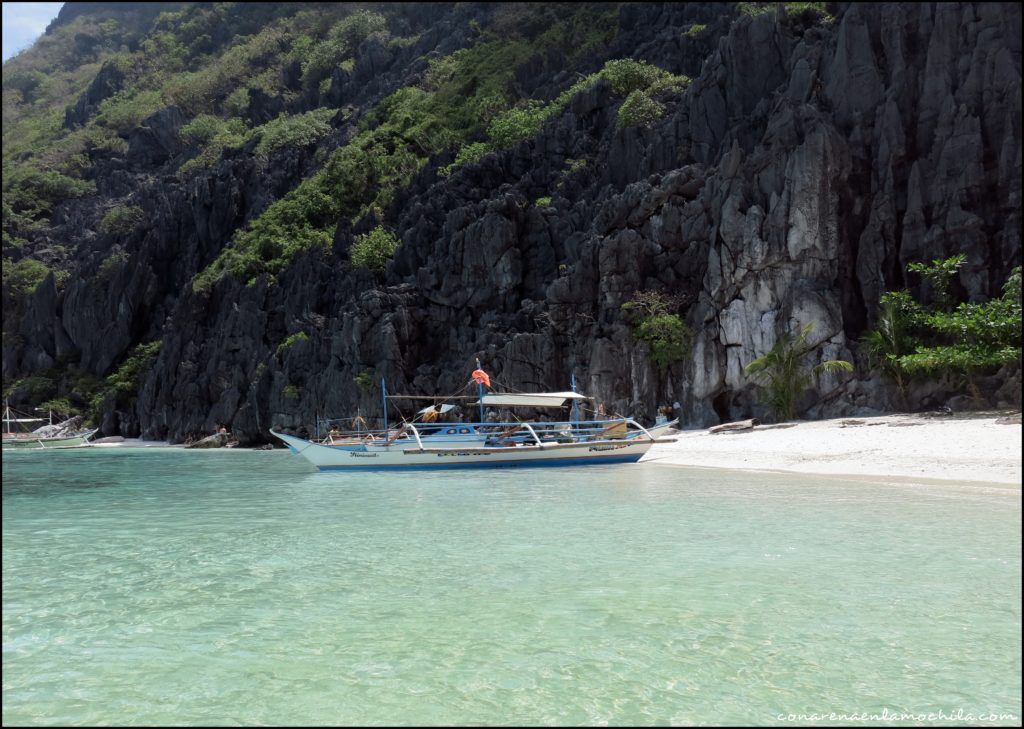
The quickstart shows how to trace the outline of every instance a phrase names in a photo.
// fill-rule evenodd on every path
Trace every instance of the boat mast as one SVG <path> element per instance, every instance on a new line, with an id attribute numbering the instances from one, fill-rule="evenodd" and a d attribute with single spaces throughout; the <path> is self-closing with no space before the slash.
<path id="1" fill-rule="evenodd" d="M 571 422 L 574 424 L 579 422 L 580 418 L 578 400 L 574 399 L 571 408 Z M 577 386 L 575 374 L 571 373 L 571 389 L 575 394 L 577 391 Z"/>
<path id="2" fill-rule="evenodd" d="M 483 401 L 484 393 L 484 387 L 482 381 L 477 381 L 478 389 L 479 411 L 479 422 L 484 424 L 484 405 Z M 476 358 L 476 366 L 477 370 L 482 370 L 479 358 Z"/>
<path id="3" fill-rule="evenodd" d="M 387 399 L 386 383 L 385 379 L 382 375 L 381 381 L 382 397 L 384 430 L 386 436 L 388 429 Z"/>

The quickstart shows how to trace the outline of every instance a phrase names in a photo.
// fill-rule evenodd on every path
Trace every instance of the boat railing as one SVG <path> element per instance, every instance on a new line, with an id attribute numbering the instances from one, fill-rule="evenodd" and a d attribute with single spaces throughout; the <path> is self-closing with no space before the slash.
<path id="1" fill-rule="evenodd" d="M 453 440 L 480 441 L 512 445 L 532 443 L 538 445 L 552 443 L 572 443 L 594 441 L 644 439 L 657 442 L 658 438 L 632 418 L 621 418 L 591 421 L 503 422 L 404 423 L 400 428 L 334 432 L 315 442 L 324 445 L 388 445 L 415 440 L 419 448 L 423 448 L 424 440 Z"/>
<path id="2" fill-rule="evenodd" d="M 628 440 L 640 437 L 655 442 L 658 438 L 632 418 L 610 420 L 586 421 L 454 423 L 407 423 L 396 429 L 350 431 L 330 434 L 319 442 L 326 445 L 348 445 L 360 443 L 370 445 L 388 445 L 413 440 L 422 448 L 425 440 L 483 441 L 489 443 L 502 443 L 511 445 L 529 443 L 539 444 L 558 442 L 567 443 L 597 440 Z"/>
<path id="3" fill-rule="evenodd" d="M 312 442 L 322 445 L 346 445 L 379 441 L 383 441 L 395 435 L 395 430 L 390 430 L 376 429 L 378 430 L 338 431 L 334 431 L 315 439 L 311 439 Z"/>
<path id="4" fill-rule="evenodd" d="M 642 435 L 651 440 L 658 440 L 648 430 L 631 418 L 609 420 L 587 421 L 524 422 L 470 424 L 485 435 L 524 440 L 528 437 L 537 442 L 556 440 L 573 441 L 631 439 Z M 631 425 L 636 430 L 629 430 Z"/>
<path id="5" fill-rule="evenodd" d="M 646 429 L 634 420 L 632 419 L 627 419 L 626 422 L 634 426 L 640 430 L 643 434 L 653 442 L 657 439 Z"/>
<path id="6" fill-rule="evenodd" d="M 405 423 L 396 428 L 383 429 L 335 431 L 317 438 L 310 439 L 310 441 L 319 445 L 333 446 L 370 445 L 386 445 L 394 442 L 422 436 L 427 437 L 444 433 L 440 431 L 455 429 L 461 432 L 446 434 L 452 437 L 477 440 L 480 435 L 473 429 L 475 424 L 467 423 L 417 424 Z M 419 426 L 415 434 L 413 430 L 415 424 Z"/>

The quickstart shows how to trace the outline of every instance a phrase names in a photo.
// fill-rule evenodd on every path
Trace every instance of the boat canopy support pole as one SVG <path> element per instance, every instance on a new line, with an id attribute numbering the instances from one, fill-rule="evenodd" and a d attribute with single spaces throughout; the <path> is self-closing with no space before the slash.
<path id="1" fill-rule="evenodd" d="M 580 416 L 578 400 L 574 399 L 571 408 L 571 424 L 576 425 L 580 420 Z M 577 393 L 577 385 L 575 373 L 571 373 L 571 386 L 572 392 Z"/>
<path id="2" fill-rule="evenodd" d="M 386 437 L 388 430 L 387 396 L 386 381 L 382 376 L 381 381 L 383 413 L 383 418 L 385 437 Z"/>

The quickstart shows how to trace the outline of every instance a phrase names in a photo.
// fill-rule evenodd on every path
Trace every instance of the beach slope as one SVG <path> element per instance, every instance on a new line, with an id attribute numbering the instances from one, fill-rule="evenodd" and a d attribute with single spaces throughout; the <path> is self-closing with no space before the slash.
<path id="1" fill-rule="evenodd" d="M 851 418 L 755 426 L 751 429 L 713 433 L 706 430 L 680 432 L 676 443 L 655 445 L 643 461 L 670 465 L 859 476 L 933 479 L 970 482 L 1022 484 L 1022 457 L 1020 413 L 990 412 L 946 415 L 934 414 L 899 414 L 876 417 Z"/>

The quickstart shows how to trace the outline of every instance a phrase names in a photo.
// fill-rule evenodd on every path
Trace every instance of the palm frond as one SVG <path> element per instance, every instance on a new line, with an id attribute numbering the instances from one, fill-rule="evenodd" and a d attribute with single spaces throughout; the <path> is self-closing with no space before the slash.
<path id="1" fill-rule="evenodd" d="M 772 363 L 767 354 L 766 354 L 750 362 L 744 369 L 745 374 L 750 375 L 757 375 L 771 367 Z"/>
<path id="2" fill-rule="evenodd" d="M 842 372 L 852 372 L 854 368 L 850 362 L 843 360 L 831 360 L 820 363 L 811 370 L 816 374 L 823 373 L 828 373 L 830 374 Z"/>
<path id="3" fill-rule="evenodd" d="M 853 371 L 853 367 L 849 362 L 837 360 L 827 361 L 808 371 L 803 363 L 806 355 L 816 349 L 818 345 L 808 346 L 807 341 L 815 326 L 816 322 L 810 322 L 799 330 L 796 334 L 786 333 L 779 336 L 770 351 L 750 362 L 743 370 L 765 389 L 764 404 L 768 405 L 779 420 L 790 420 L 796 416 L 795 407 L 798 399 L 811 383 L 813 375 L 823 372 Z"/>

